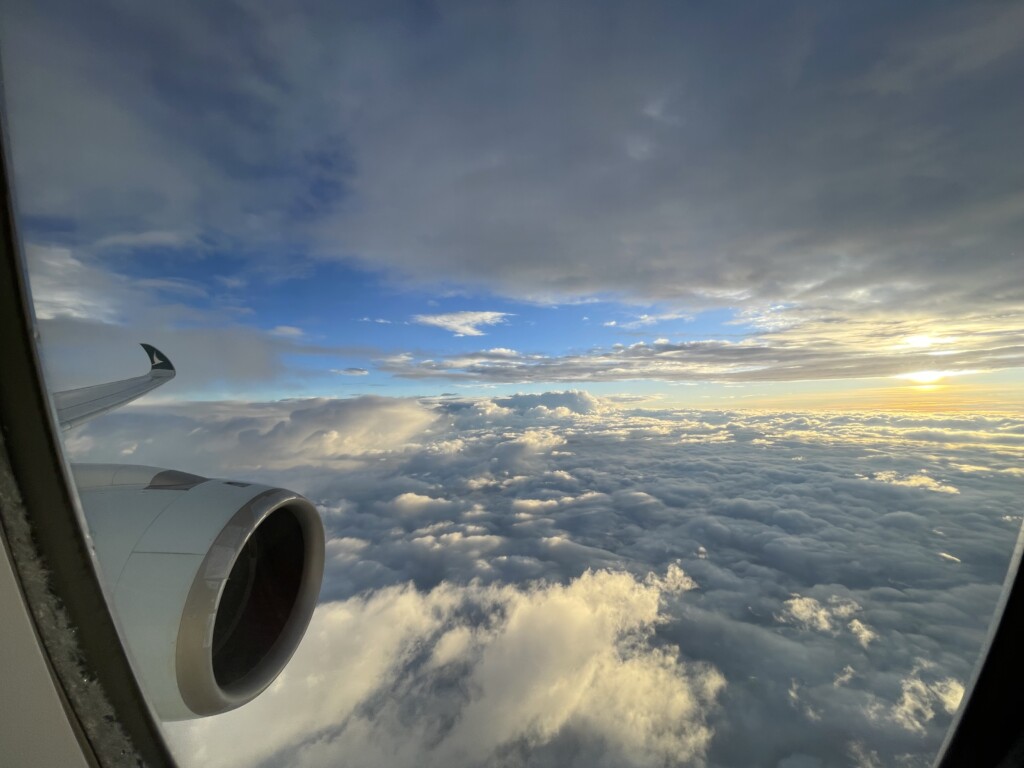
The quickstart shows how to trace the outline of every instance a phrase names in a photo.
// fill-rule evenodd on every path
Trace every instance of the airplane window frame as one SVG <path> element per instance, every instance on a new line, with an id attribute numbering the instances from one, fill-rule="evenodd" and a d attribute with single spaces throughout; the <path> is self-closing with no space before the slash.
<path id="1" fill-rule="evenodd" d="M 933 765 L 937 768 L 956 768 L 969 765 L 1008 768 L 1024 765 L 1024 673 L 1024 658 L 1019 651 L 1024 645 L 1024 571 L 1020 567 L 1024 546 L 1024 527 L 1018 533 L 1001 594 L 991 621 L 988 635 L 975 664 L 974 673 L 965 693 L 965 700 L 953 720 Z"/>
<path id="2" fill-rule="evenodd" d="M 3 352 L 0 374 L 0 422 L 9 464 L 0 461 L 0 480 L 9 481 L 18 490 L 40 562 L 47 568 L 51 589 L 66 610 L 86 675 L 97 681 L 113 711 L 113 723 L 87 710 L 92 704 L 81 697 L 81 687 L 66 678 L 73 670 L 58 663 L 51 664 L 57 686 L 64 691 L 67 715 L 78 732 L 83 755 L 96 765 L 144 764 L 156 768 L 176 765 L 157 721 L 136 680 L 98 578 L 43 379 L 21 247 L 17 232 L 6 125 L 0 125 L 0 204 L 0 348 Z M 933 765 L 942 768 L 967 765 L 996 768 L 1024 764 L 1024 724 L 1017 713 L 1024 712 L 1024 656 L 1017 651 L 1024 646 L 1024 574 L 1019 567 L 1024 549 L 1024 533 L 1019 533 L 997 606 L 962 707 L 950 727 Z M 34 620 L 46 654 L 54 661 L 54 647 L 67 641 L 35 620 L 40 605 L 33 605 Z M 134 746 L 137 756 L 123 753 L 105 731 L 119 724 Z M 13 505 L 0 504 L 0 532 L 10 542 Z M 25 584 L 25 563 L 14 562 L 15 570 L 30 603 L 39 599 Z"/>
<path id="3" fill-rule="evenodd" d="M 27 602 L 57 689 L 63 693 L 65 712 L 77 735 L 84 758 L 90 763 L 103 766 L 145 765 L 155 768 L 176 766 L 159 727 L 134 675 L 99 580 L 70 481 L 41 368 L 21 246 L 17 231 L 6 122 L 0 126 L 0 229 L 0 347 L 3 351 L 0 373 L 0 421 L 7 461 L 0 461 L 0 474 L 5 485 L 18 493 L 22 503 L 0 503 L 0 529 L 8 545 L 16 538 L 18 523 L 26 524 L 35 552 L 30 554 L 10 546 L 13 570 Z M 37 619 L 41 614 L 57 606 L 44 604 L 48 597 L 33 589 L 27 573 L 41 566 L 47 575 L 49 595 L 54 595 L 68 621 L 67 627 Z M 103 697 L 111 712 L 95 711 Z M 136 754 L 126 754 L 125 735 Z M 85 680 L 68 679 L 80 674 Z"/>

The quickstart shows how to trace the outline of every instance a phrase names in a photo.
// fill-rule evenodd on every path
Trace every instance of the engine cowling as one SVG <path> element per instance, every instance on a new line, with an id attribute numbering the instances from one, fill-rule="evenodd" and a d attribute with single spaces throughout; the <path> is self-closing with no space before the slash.
<path id="1" fill-rule="evenodd" d="M 72 467 L 105 585 L 144 690 L 163 720 L 182 720 L 221 713 L 245 704 L 269 686 L 285 666 L 305 632 L 318 598 L 324 567 L 324 531 L 318 512 L 306 498 L 287 490 L 255 484 L 210 479 L 178 471 L 131 465 L 80 464 Z"/>

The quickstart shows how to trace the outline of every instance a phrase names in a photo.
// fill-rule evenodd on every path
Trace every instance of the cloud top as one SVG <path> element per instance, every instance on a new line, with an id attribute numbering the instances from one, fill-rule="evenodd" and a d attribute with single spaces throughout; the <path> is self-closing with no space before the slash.
<path id="1" fill-rule="evenodd" d="M 842 765 L 859 753 L 881 764 L 927 764 L 937 749 L 982 645 L 1019 527 L 1021 420 L 999 415 L 959 415 L 643 410 L 578 391 L 467 400 L 448 398 L 424 401 L 363 398 L 254 404 L 214 403 L 127 409 L 69 432 L 69 449 L 77 460 L 132 461 L 282 485 L 317 501 L 329 536 L 321 609 L 301 661 L 222 732 L 210 724 L 181 743 L 207 760 L 328 765 L 343 757 L 358 765 L 446 764 L 655 765 L 700 763 L 719 766 Z"/>
<path id="2" fill-rule="evenodd" d="M 396 585 L 370 595 L 319 606 L 302 645 L 278 682 L 245 709 L 171 730 L 209 766 L 250 766 L 269 760 L 307 768 L 335 765 L 340 754 L 348 765 L 385 768 L 519 763 L 525 759 L 564 766 L 648 766 L 701 762 L 713 734 L 706 721 L 726 683 L 721 674 L 707 664 L 681 662 L 676 648 L 651 644 L 655 626 L 664 620 L 662 600 L 692 586 L 679 570 L 640 581 L 623 572 L 586 572 L 566 584 L 536 584 L 524 587 L 441 584 L 427 592 Z"/>

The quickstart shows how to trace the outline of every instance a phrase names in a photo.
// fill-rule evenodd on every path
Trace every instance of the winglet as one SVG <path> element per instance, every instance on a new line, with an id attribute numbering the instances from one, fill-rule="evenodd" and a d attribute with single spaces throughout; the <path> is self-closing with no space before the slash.
<path id="1" fill-rule="evenodd" d="M 68 429 L 97 416 L 115 409 L 144 395 L 175 377 L 176 371 L 168 357 L 150 344 L 141 344 L 149 358 L 151 367 L 148 373 L 139 377 L 61 392 L 54 393 L 53 397 L 59 423 L 62 429 Z"/>
<path id="2" fill-rule="evenodd" d="M 152 345 L 145 343 L 140 344 L 149 356 L 151 363 L 151 372 L 158 371 L 170 371 L 174 373 L 175 369 L 168 357 Z"/>

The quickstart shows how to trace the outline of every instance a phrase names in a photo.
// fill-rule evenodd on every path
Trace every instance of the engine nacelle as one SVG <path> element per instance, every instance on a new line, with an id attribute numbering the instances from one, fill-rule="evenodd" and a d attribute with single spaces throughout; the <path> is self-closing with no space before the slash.
<path id="1" fill-rule="evenodd" d="M 181 472 L 144 466 L 83 464 L 72 467 L 105 583 L 142 685 L 159 715 L 166 720 L 188 719 L 229 711 L 253 699 L 277 677 L 299 644 L 317 602 L 324 568 L 324 531 L 318 512 L 308 500 L 293 492 L 261 485 L 209 479 Z"/>

